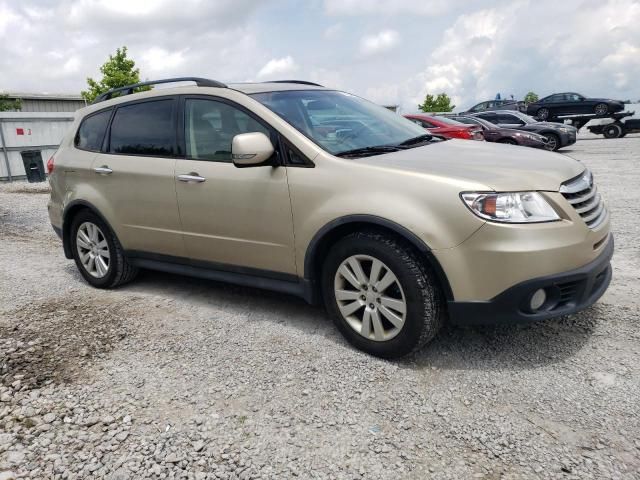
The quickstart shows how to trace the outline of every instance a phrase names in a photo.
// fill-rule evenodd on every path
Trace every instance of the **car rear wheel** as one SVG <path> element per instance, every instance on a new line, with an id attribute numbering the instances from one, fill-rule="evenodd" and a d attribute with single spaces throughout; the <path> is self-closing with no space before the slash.
<path id="1" fill-rule="evenodd" d="M 70 238 L 73 256 L 78 269 L 87 282 L 98 288 L 112 288 L 132 280 L 137 273 L 137 268 L 131 265 L 128 261 L 119 242 L 107 224 L 94 213 L 88 210 L 83 210 L 73 219 Z"/>
<path id="2" fill-rule="evenodd" d="M 344 238 L 334 245 L 324 263 L 322 275 L 322 287 L 325 304 L 337 327 L 352 345 L 370 354 L 385 358 L 396 358 L 418 350 L 434 337 L 443 323 L 444 315 L 442 295 L 430 272 L 409 246 L 399 239 L 375 232 L 356 232 Z"/>
<path id="3" fill-rule="evenodd" d="M 618 138 L 623 136 L 622 129 L 621 125 L 615 124 L 611 124 L 603 128 L 603 133 L 604 137 L 609 139 L 614 138 Z"/>
<path id="4" fill-rule="evenodd" d="M 541 108 L 537 111 L 536 118 L 541 121 L 546 120 L 549 116 L 550 111 L 546 108 Z"/>
<path id="5" fill-rule="evenodd" d="M 548 133 L 543 135 L 547 139 L 547 143 L 545 147 L 547 150 L 554 151 L 558 150 L 560 147 L 560 139 L 558 135 L 551 133 Z"/>
<path id="6" fill-rule="evenodd" d="M 598 104 L 594 107 L 594 111 L 596 115 L 605 115 L 607 114 L 609 109 L 607 104 L 601 103 L 599 104 Z"/>

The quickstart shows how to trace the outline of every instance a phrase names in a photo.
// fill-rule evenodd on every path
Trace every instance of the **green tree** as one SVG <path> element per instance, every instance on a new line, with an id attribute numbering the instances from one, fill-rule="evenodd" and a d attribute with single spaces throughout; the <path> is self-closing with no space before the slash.
<path id="1" fill-rule="evenodd" d="M 87 77 L 88 90 L 81 92 L 82 97 L 89 103 L 93 101 L 99 95 L 106 92 L 111 89 L 133 84 L 141 82 L 140 77 L 139 69 L 135 68 L 135 64 L 134 60 L 127 57 L 127 46 L 116 49 L 115 55 L 110 55 L 108 60 L 99 68 L 103 76 L 99 82 Z M 137 88 L 135 92 L 150 90 L 150 86 Z"/>
<path id="2" fill-rule="evenodd" d="M 9 99 L 8 95 L 0 95 L 0 111 L 6 111 L 21 110 L 22 104 L 21 99 L 17 99 L 13 100 Z"/>
<path id="3" fill-rule="evenodd" d="M 422 111 L 426 113 L 433 112 L 451 112 L 456 106 L 451 104 L 451 98 L 445 93 L 441 93 L 436 96 L 429 94 L 426 95 L 424 102 L 417 107 Z"/>
<path id="4" fill-rule="evenodd" d="M 537 101 L 539 100 L 539 96 L 535 93 L 531 91 L 530 91 L 525 95 L 524 100 L 524 102 L 528 104 L 528 103 L 532 103 Z"/>

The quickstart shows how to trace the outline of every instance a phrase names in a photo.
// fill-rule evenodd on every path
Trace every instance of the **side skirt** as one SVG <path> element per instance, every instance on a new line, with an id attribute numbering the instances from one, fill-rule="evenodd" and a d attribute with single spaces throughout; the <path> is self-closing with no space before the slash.
<path id="1" fill-rule="evenodd" d="M 124 252 L 130 262 L 137 267 L 193 277 L 201 278 L 244 286 L 275 291 L 300 297 L 312 304 L 314 297 L 310 283 L 294 275 L 236 266 L 209 262 L 202 262 L 183 258 L 136 251 Z"/>

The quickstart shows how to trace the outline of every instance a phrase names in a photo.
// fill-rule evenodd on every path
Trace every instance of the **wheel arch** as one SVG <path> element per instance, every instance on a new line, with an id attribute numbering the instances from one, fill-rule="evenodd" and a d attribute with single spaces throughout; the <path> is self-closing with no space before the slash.
<path id="1" fill-rule="evenodd" d="M 322 262 L 332 245 L 345 236 L 356 231 L 371 229 L 384 232 L 394 236 L 399 237 L 408 242 L 417 252 L 426 265 L 430 267 L 435 274 L 435 278 L 447 300 L 453 300 L 453 295 L 451 287 L 444 271 L 428 245 L 412 232 L 403 226 L 382 217 L 364 214 L 354 214 L 335 219 L 325 225 L 314 235 L 307 248 L 304 259 L 304 281 L 313 289 L 312 304 L 320 298 L 319 289 L 319 280 Z"/>
<path id="2" fill-rule="evenodd" d="M 64 253 L 66 258 L 72 259 L 73 255 L 71 249 L 71 226 L 76 215 L 83 210 L 89 210 L 100 218 L 109 228 L 113 233 L 114 231 L 110 224 L 106 219 L 94 205 L 84 200 L 74 200 L 67 205 L 64 209 L 62 218 L 63 222 L 62 231 L 62 237 Z"/>

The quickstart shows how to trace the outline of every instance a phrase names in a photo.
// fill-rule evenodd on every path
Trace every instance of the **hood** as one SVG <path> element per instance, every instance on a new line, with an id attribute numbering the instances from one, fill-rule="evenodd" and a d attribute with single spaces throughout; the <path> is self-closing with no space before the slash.
<path id="1" fill-rule="evenodd" d="M 584 165 L 569 157 L 559 154 L 542 150 L 485 142 L 476 142 L 461 140 L 449 140 L 402 151 L 362 158 L 351 161 L 438 177 L 447 182 L 459 180 L 467 189 L 469 184 L 481 184 L 474 188 L 501 191 L 525 191 L 529 190 L 558 191 L 562 182 L 577 176 L 585 170 Z"/>
<path id="2" fill-rule="evenodd" d="M 545 138 L 544 136 L 539 134 L 534 131 L 525 131 L 517 129 L 505 128 L 501 128 L 499 129 L 502 134 L 511 134 L 509 135 L 524 134 L 522 133 L 533 136 L 532 137 L 542 140 Z"/>
<path id="3" fill-rule="evenodd" d="M 526 124 L 519 128 L 519 130 L 523 130 L 535 132 L 545 130 L 559 130 L 560 128 L 575 129 L 575 127 L 568 125 L 558 123 L 550 122 L 535 122 L 537 123 Z"/>

